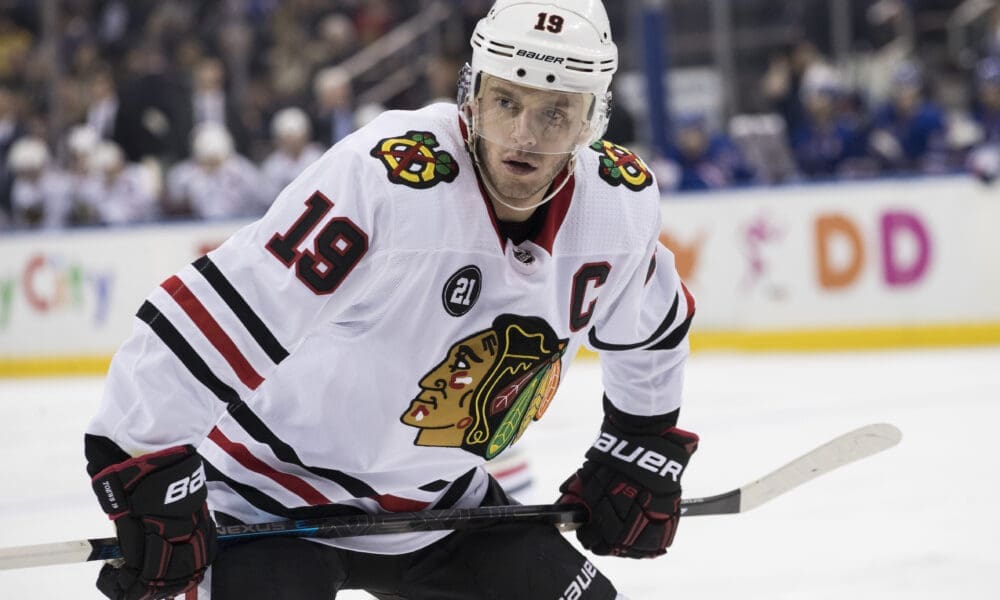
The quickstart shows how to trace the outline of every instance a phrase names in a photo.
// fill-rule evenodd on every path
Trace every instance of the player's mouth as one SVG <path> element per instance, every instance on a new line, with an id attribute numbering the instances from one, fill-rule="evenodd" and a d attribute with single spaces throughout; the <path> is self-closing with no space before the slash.
<path id="1" fill-rule="evenodd" d="M 511 157 L 502 159 L 502 163 L 507 171 L 515 175 L 530 175 L 539 169 L 534 163 L 522 160 L 517 157 Z"/>

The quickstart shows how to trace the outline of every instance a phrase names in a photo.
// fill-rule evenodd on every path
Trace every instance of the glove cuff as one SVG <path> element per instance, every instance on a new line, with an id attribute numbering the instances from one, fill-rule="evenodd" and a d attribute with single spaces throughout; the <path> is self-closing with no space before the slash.
<path id="1" fill-rule="evenodd" d="M 605 418 L 613 423 L 624 432 L 635 434 L 658 434 L 675 426 L 678 422 L 680 411 L 679 409 L 666 413 L 657 415 L 643 416 L 627 413 L 615 406 L 605 393 L 603 397 L 603 407 Z"/>

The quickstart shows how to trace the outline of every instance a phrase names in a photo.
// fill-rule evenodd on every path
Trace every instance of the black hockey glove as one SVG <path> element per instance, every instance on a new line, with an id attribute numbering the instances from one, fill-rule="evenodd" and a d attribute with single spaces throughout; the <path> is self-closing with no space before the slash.
<path id="1" fill-rule="evenodd" d="M 672 427 L 656 432 L 625 431 L 610 418 L 605 418 L 599 438 L 588 452 L 583 466 L 561 485 L 559 504 L 581 504 L 589 510 L 589 520 L 577 530 L 577 536 L 583 547 L 598 555 L 614 555 L 635 558 L 651 558 L 664 554 L 673 541 L 680 515 L 681 475 L 698 444 L 697 435 Z"/>
<path id="2" fill-rule="evenodd" d="M 103 469 L 92 478 L 92 484 L 103 509 L 115 523 L 124 564 L 118 567 L 108 564 L 103 567 L 97 581 L 97 588 L 112 600 L 148 600 L 173 597 L 197 586 L 216 553 L 216 530 L 206 505 L 207 492 L 204 467 L 201 459 L 190 446 L 178 446 L 130 459 Z"/>

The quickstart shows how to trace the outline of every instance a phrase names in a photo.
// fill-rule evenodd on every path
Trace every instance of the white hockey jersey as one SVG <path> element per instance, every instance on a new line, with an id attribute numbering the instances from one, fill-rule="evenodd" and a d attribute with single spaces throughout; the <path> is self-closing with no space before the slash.
<path id="1" fill-rule="evenodd" d="M 87 432 L 108 438 L 132 456 L 185 442 L 197 446 L 209 470 L 210 508 L 248 522 L 320 516 L 339 505 L 375 512 L 475 506 L 484 498 L 487 480 L 482 465 L 516 441 L 531 423 L 542 418 L 568 366 L 582 343 L 600 352 L 606 396 L 619 410 L 638 415 L 663 415 L 679 408 L 688 328 L 695 305 L 678 278 L 670 252 L 659 244 L 660 198 L 649 170 L 632 152 L 605 141 L 581 150 L 571 179 L 551 202 L 542 231 L 518 246 L 501 237 L 491 205 L 481 191 L 454 104 L 436 104 L 414 112 L 388 111 L 329 150 L 281 193 L 264 217 L 241 230 L 223 245 L 162 283 L 139 309 L 134 332 L 114 357 L 101 407 Z M 408 553 L 444 536 L 446 531 L 323 540 L 332 545 L 374 553 Z M 599 391 L 592 398 L 562 398 L 563 402 L 601 402 Z M 581 460 L 589 441 L 581 440 Z"/>
<path id="2" fill-rule="evenodd" d="M 234 154 L 224 159 L 217 167 L 207 168 L 191 158 L 176 164 L 168 171 L 166 179 L 167 197 L 166 203 L 173 208 L 186 207 L 195 217 L 208 220 L 253 216 L 258 216 L 264 213 L 271 198 L 266 198 L 259 170 L 251 161 L 240 155 Z"/>

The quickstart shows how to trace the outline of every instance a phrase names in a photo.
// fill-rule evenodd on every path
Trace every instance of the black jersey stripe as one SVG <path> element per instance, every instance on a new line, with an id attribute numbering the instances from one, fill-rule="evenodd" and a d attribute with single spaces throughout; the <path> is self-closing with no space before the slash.
<path id="1" fill-rule="evenodd" d="M 670 327 L 674 322 L 676 318 L 679 306 L 679 294 L 676 292 L 673 302 L 666 316 L 651 336 L 645 340 L 637 343 L 627 344 L 617 344 L 600 341 L 597 336 L 596 331 L 596 327 L 591 327 L 588 333 L 589 342 L 595 350 L 618 351 L 633 350 L 649 346 L 657 341 Z"/>
<path id="2" fill-rule="evenodd" d="M 434 505 L 434 509 L 441 509 L 452 508 L 462 497 L 468 489 L 476 472 L 475 467 L 466 472 L 452 483 L 450 488 L 445 493 Z"/>
<path id="3" fill-rule="evenodd" d="M 684 339 L 687 334 L 693 319 L 693 314 L 684 320 L 685 321 L 666 337 L 662 340 L 654 345 L 647 348 L 647 350 L 667 350 L 676 348 Z"/>
<path id="4" fill-rule="evenodd" d="M 444 480 L 439 479 L 421 486 L 418 489 L 429 492 L 437 492 L 442 490 L 446 488 L 451 482 Z"/>
<path id="5" fill-rule="evenodd" d="M 289 354 L 261 319 L 215 264 L 206 254 L 192 263 L 195 268 L 206 280 L 232 311 L 254 339 L 275 364 L 282 362 Z"/>
<path id="6" fill-rule="evenodd" d="M 162 312 L 149 301 L 145 301 L 139 309 L 136 316 L 148 324 L 153 331 L 181 362 L 194 378 L 207 388 L 220 400 L 230 406 L 241 401 L 238 393 L 216 376 L 196 351 Z"/>
<path id="7" fill-rule="evenodd" d="M 356 507 L 339 504 L 335 504 L 316 506 L 307 506 L 291 508 L 286 506 L 274 498 L 262 492 L 258 488 L 235 481 L 222 473 L 212 464 L 204 460 L 207 479 L 225 484 L 248 503 L 258 509 L 274 515 L 290 519 L 307 519 L 360 514 L 364 514 L 364 511 Z"/>
<path id="8" fill-rule="evenodd" d="M 649 282 L 656 270 L 656 255 L 655 250 L 650 260 L 645 278 L 644 283 L 645 284 Z"/>
<path id="9" fill-rule="evenodd" d="M 148 324 L 154 332 L 183 364 L 193 377 L 213 393 L 216 397 L 227 405 L 228 411 L 242 428 L 257 441 L 268 446 L 280 460 L 303 468 L 316 475 L 336 483 L 356 497 L 366 497 L 378 494 L 373 489 L 362 481 L 336 470 L 308 466 L 303 463 L 292 447 L 282 440 L 268 428 L 258 416 L 240 399 L 239 394 L 216 376 L 205 362 L 168 319 L 151 302 L 145 301 L 136 315 Z"/>
<path id="10" fill-rule="evenodd" d="M 294 464 L 318 476 L 333 482 L 344 488 L 347 492 L 356 497 L 369 497 L 379 495 L 377 491 L 363 481 L 338 470 L 305 465 L 293 448 L 270 430 L 265 424 L 250 408 L 247 404 L 241 402 L 237 405 L 229 405 L 229 412 L 236 422 L 257 441 L 268 446 L 279 460 L 290 464 Z"/>

